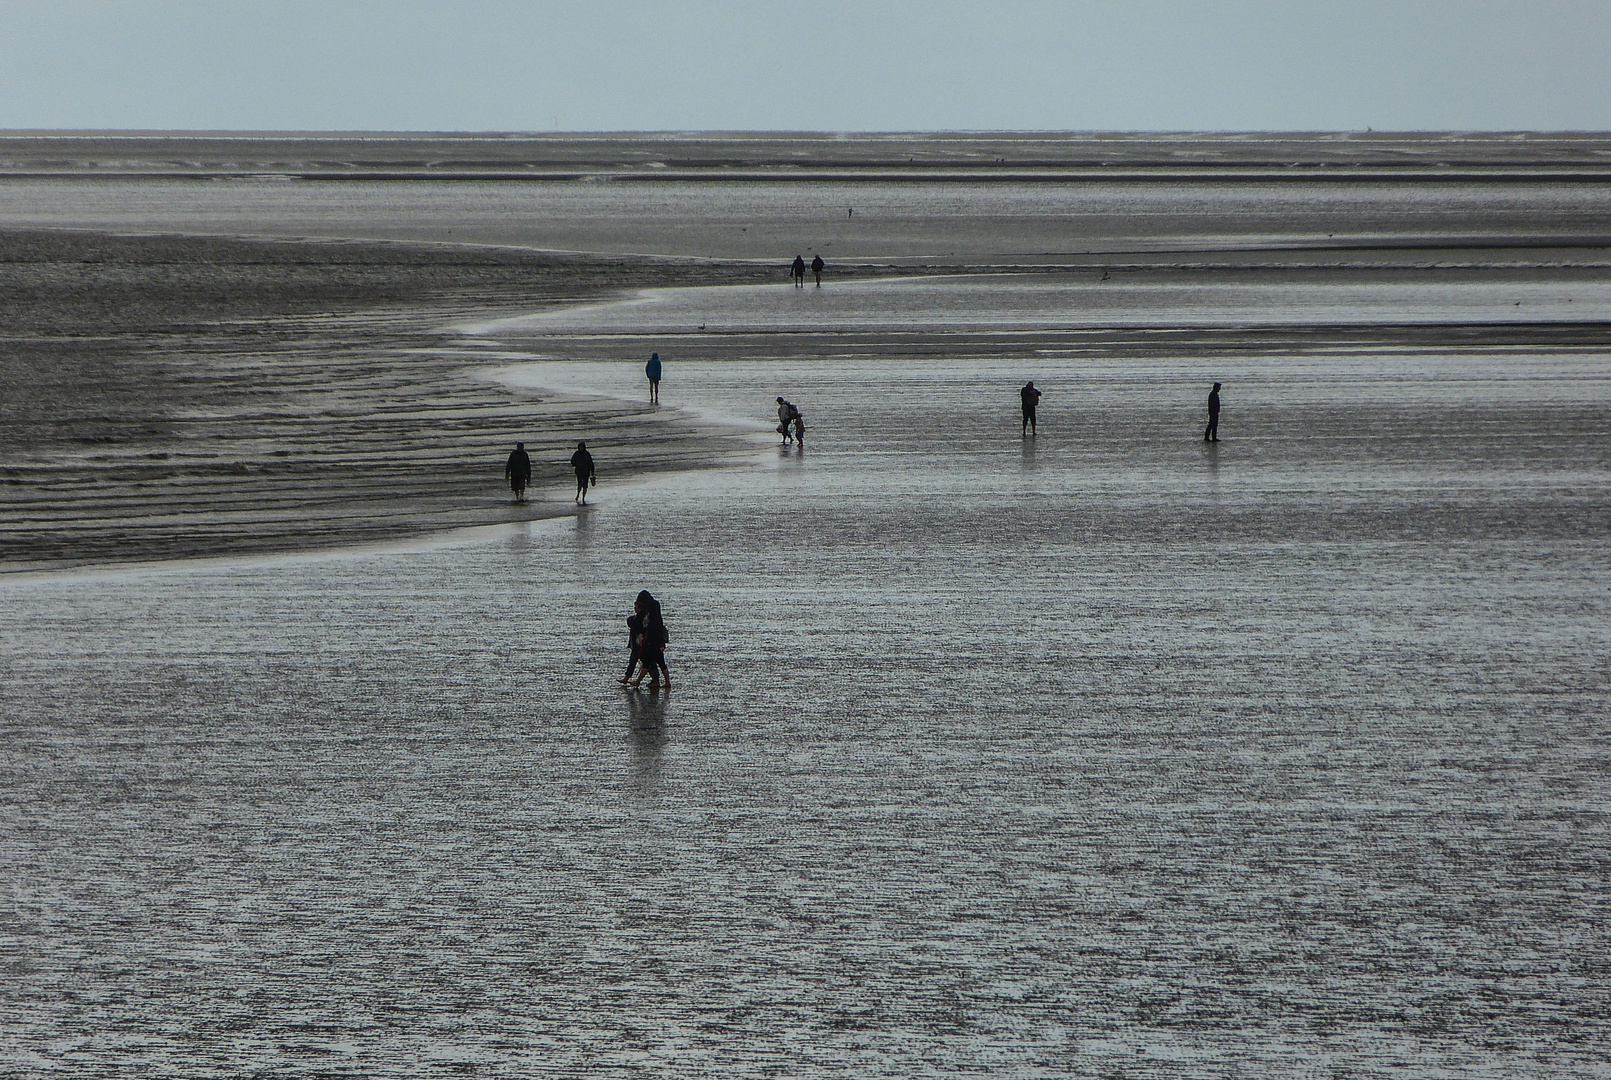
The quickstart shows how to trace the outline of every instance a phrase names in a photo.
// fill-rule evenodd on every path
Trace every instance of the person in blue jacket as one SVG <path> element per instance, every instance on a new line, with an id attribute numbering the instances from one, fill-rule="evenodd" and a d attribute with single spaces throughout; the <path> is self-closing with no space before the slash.
<path id="1" fill-rule="evenodd" d="M 662 372 L 662 364 L 657 352 L 653 352 L 646 366 L 646 373 L 650 386 L 650 400 L 652 404 L 658 404 L 658 390 Z"/>

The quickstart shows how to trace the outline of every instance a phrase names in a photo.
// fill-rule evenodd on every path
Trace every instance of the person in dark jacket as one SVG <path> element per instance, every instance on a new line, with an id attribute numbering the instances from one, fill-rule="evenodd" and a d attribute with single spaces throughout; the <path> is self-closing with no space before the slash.
<path id="1" fill-rule="evenodd" d="M 594 460 L 586 447 L 585 441 L 579 441 L 575 452 L 569 460 L 576 474 L 577 482 L 577 492 L 574 501 L 581 505 L 586 505 L 586 493 L 590 484 L 596 485 L 596 476 Z"/>
<path id="2" fill-rule="evenodd" d="M 650 386 L 650 400 L 652 404 L 658 404 L 658 389 L 662 374 L 662 364 L 657 352 L 653 352 L 647 364 L 645 370 Z"/>
<path id="3" fill-rule="evenodd" d="M 642 643 L 643 625 L 646 614 L 644 598 L 647 593 L 640 593 L 634 603 L 633 612 L 626 620 L 629 634 L 629 662 L 625 673 L 618 681 L 623 685 L 629 684 L 636 669 L 643 659 Z"/>
<path id="4" fill-rule="evenodd" d="M 1218 442 L 1217 429 L 1220 410 L 1220 395 L 1221 383 L 1215 382 L 1208 398 L 1208 423 L 1205 430 L 1204 441 Z"/>
<path id="5" fill-rule="evenodd" d="M 1036 426 L 1036 413 L 1038 402 L 1042 395 L 1040 390 L 1036 388 L 1031 380 L 1020 390 L 1022 418 L 1022 434 L 1030 435 L 1035 434 Z"/>
<path id="6" fill-rule="evenodd" d="M 814 256 L 810 266 L 815 278 L 815 283 L 817 288 L 821 287 L 822 274 L 825 267 L 825 263 L 820 254 Z"/>
<path id="7" fill-rule="evenodd" d="M 532 474 L 531 462 L 522 442 L 517 442 L 517 446 L 510 454 L 506 465 L 505 478 L 510 485 L 517 503 L 525 500 L 525 490 L 529 484 Z"/>
<path id="8" fill-rule="evenodd" d="M 803 288 L 803 284 L 806 270 L 806 264 L 801 256 L 797 255 L 791 267 L 791 277 L 796 288 Z"/>

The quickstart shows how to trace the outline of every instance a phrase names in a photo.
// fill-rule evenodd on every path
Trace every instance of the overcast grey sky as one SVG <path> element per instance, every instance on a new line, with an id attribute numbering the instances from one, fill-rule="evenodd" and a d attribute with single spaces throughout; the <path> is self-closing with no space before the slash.
<path id="1" fill-rule="evenodd" d="M 0 0 L 0 128 L 85 128 L 496 130 L 794 129 L 799 130 L 1068 129 L 1268 130 L 1321 129 L 1611 129 L 1611 3 L 1606 0 L 1308 0 L 1224 2 L 857 0 L 524 3 L 345 0 L 235 2 Z"/>

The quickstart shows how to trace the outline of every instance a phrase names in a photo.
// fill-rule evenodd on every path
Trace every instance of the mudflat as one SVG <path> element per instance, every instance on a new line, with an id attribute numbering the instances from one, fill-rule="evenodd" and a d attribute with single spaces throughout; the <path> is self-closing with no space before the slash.
<path id="1" fill-rule="evenodd" d="M 492 358 L 462 346 L 444 328 L 466 319 L 525 312 L 652 283 L 748 281 L 758 276 L 753 267 L 418 244 L 261 241 L 179 236 L 119 236 L 90 232 L 0 232 L 0 288 L 6 297 L 0 340 L 0 560 L 6 570 L 288 550 L 370 541 L 569 512 L 570 499 L 513 504 L 502 478 L 502 460 L 517 439 L 534 453 L 536 491 L 562 482 L 570 445 L 585 437 L 601 448 L 605 480 L 644 470 L 695 465 L 720 453 L 720 437 L 686 419 L 639 404 L 514 391 L 476 375 Z"/>

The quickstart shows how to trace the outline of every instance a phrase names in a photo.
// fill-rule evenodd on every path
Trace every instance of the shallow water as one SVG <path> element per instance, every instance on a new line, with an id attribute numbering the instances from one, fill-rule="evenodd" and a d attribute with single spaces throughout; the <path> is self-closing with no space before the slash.
<path id="1" fill-rule="evenodd" d="M 663 399 L 756 428 L 755 456 L 737 467 L 617 485 L 602 447 L 597 505 L 581 516 L 411 550 L 0 581 L 6 978 L 0 1036 L 12 1073 L 450 1075 L 1141 1075 L 1606 1076 L 1610 1046 L 1606 701 L 1611 650 L 1611 373 L 1599 356 L 1346 356 L 1248 360 L 680 362 L 668 365 Z M 644 586 L 666 603 L 676 688 L 667 696 L 619 690 L 627 603 Z M 636 395 L 642 362 L 520 365 L 499 378 Z M 809 424 L 805 451 L 768 446 L 767 413 L 780 392 L 800 404 Z M 1029 376 L 1046 389 L 1038 438 L 1020 439 L 1014 390 Z M 1226 382 L 1221 444 L 1201 443 L 1202 396 L 1213 378 Z M 560 352 L 505 327 L 509 351 Z"/>
<path id="2" fill-rule="evenodd" d="M 842 282 L 802 289 L 767 285 L 645 290 L 627 301 L 583 305 L 466 329 L 505 335 L 654 335 L 671 329 L 685 335 L 812 333 L 830 326 L 836 334 L 907 332 L 1063 332 L 1094 328 L 1396 327 L 1457 322 L 1468 326 L 1515 322 L 1583 322 L 1611 320 L 1611 281 L 1297 281 L 1277 277 L 1257 283 L 1129 281 L 1091 274 L 989 274 Z"/>
<path id="3" fill-rule="evenodd" d="M 1308 260 L 1322 264 L 1347 259 L 1350 247 L 1400 249 L 1412 264 L 1426 266 L 1425 248 L 1446 249 L 1436 263 L 1491 263 L 1505 254 L 1461 248 L 1611 244 L 1611 188 L 1597 181 L 1565 184 L 1478 181 L 1328 182 L 1067 183 L 891 181 L 584 182 L 352 181 L 106 179 L 0 179 L 0 226 L 104 229 L 148 233 L 342 237 L 515 245 L 580 251 L 775 260 L 781 270 L 796 252 L 820 252 L 831 265 L 838 259 L 938 260 L 982 264 L 1168 251 L 1223 251 L 1254 248 L 1317 250 Z"/>

